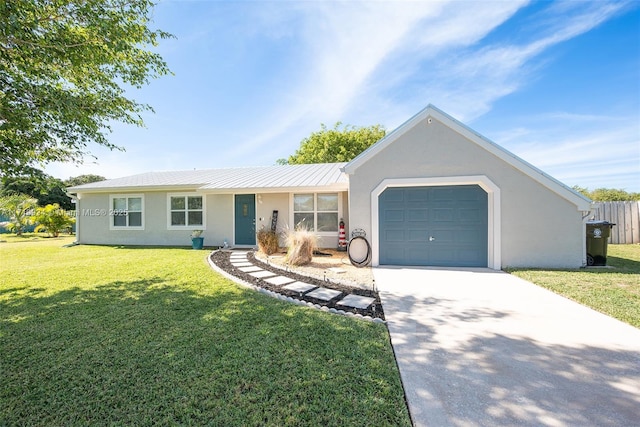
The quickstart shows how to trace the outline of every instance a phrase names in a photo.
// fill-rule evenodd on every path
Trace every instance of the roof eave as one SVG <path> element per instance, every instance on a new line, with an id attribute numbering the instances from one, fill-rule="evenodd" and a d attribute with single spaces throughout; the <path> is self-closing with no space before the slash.
<path id="1" fill-rule="evenodd" d="M 198 191 L 203 193 L 218 194 L 228 194 L 279 193 L 319 192 L 348 191 L 348 183 L 340 183 L 318 186 L 297 186 L 275 187 L 267 187 L 213 188 L 205 186 L 200 187 Z"/>
<path id="2" fill-rule="evenodd" d="M 76 194 L 101 193 L 126 192 L 137 192 L 160 191 L 197 191 L 201 186 L 201 184 L 190 184 L 188 185 L 164 185 L 142 186 L 121 186 L 103 187 L 93 188 L 71 187 L 67 188 L 67 192 Z"/>

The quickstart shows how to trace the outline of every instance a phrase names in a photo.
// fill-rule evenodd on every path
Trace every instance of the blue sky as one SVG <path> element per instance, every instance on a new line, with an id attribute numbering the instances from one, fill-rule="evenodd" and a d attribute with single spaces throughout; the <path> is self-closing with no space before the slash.
<path id="1" fill-rule="evenodd" d="M 381 124 L 391 131 L 430 103 L 569 186 L 621 188 L 640 192 L 640 2 L 636 1 L 425 1 L 398 2 L 252 1 L 213 1 L 163 0 L 155 7 L 153 27 L 173 33 L 177 39 L 163 41 L 157 49 L 175 74 L 152 81 L 148 87 L 128 93 L 135 100 L 153 105 L 156 114 L 145 114 L 146 129 L 116 124 L 109 140 L 126 148 L 126 152 L 110 151 L 94 145 L 88 149 L 98 157 L 97 163 L 49 165 L 45 171 L 62 179 L 90 172 L 112 178 L 150 171 L 269 165 L 296 152 L 301 140 L 324 124 L 331 126 L 337 121 L 358 126 Z"/>

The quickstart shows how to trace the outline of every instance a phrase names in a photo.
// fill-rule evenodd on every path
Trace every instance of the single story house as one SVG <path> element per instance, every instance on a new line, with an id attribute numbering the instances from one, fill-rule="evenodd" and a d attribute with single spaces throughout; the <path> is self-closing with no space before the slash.
<path id="1" fill-rule="evenodd" d="M 320 247 L 336 247 L 338 243 L 339 221 L 344 220 L 348 237 L 353 229 L 363 229 L 371 246 L 372 265 L 470 266 L 497 269 L 505 267 L 578 267 L 586 265 L 585 223 L 592 208 L 590 200 L 467 127 L 434 106 L 430 105 L 348 163 L 290 165 L 167 172 L 152 172 L 68 188 L 77 200 L 77 242 L 82 244 L 149 245 L 189 245 L 192 230 L 202 230 L 206 246 L 252 247 L 256 245 L 256 230 L 270 227 L 276 210 L 278 230 L 291 229 L 301 223 L 318 233 Z"/>

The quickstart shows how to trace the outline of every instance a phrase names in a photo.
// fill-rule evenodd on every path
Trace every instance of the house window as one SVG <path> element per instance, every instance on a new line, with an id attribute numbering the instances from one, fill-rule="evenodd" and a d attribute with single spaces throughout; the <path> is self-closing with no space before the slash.
<path id="1" fill-rule="evenodd" d="M 321 232 L 338 232 L 339 206 L 339 202 L 338 193 L 309 193 L 307 194 L 294 194 L 293 198 L 294 224 L 295 228 L 305 228 L 312 231 Z"/>
<path id="2" fill-rule="evenodd" d="M 203 196 L 199 195 L 178 195 L 174 194 L 168 196 L 169 213 L 168 224 L 170 228 L 203 228 L 205 215 L 204 212 L 204 205 Z"/>
<path id="3" fill-rule="evenodd" d="M 109 212 L 111 229 L 144 229 L 144 199 L 143 195 L 110 195 L 110 208 Z"/>

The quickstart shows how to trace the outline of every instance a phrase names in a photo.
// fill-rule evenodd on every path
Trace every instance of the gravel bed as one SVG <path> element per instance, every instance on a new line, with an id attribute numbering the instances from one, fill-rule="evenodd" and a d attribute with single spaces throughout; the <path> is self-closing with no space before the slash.
<path id="1" fill-rule="evenodd" d="M 325 307 L 370 317 L 375 318 L 385 319 L 379 296 L 377 292 L 330 281 L 323 281 L 312 277 L 301 275 L 291 271 L 287 272 L 280 268 L 269 265 L 255 258 L 253 251 L 247 251 L 247 257 L 248 261 L 265 270 L 270 271 L 278 275 L 288 277 L 298 281 L 311 284 L 315 286 L 336 290 L 342 293 L 329 301 L 320 300 L 297 292 L 288 290 L 282 286 L 274 285 L 261 279 L 254 277 L 247 273 L 241 271 L 230 263 L 230 257 L 231 251 L 217 251 L 211 254 L 211 260 L 215 263 L 217 267 L 232 275 L 237 277 L 248 283 L 289 297 Z M 366 309 L 359 309 L 336 304 L 348 294 L 352 294 L 375 298 L 374 302 Z"/>

